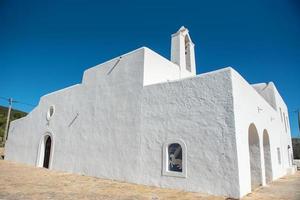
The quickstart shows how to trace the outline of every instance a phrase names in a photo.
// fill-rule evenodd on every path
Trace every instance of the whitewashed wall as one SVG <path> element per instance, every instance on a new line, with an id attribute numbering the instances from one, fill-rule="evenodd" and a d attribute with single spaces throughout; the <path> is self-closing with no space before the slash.
<path id="1" fill-rule="evenodd" d="M 139 49 L 123 57 L 117 66 L 114 66 L 117 59 L 112 60 L 94 68 L 87 70 L 84 74 L 83 83 L 77 86 L 52 93 L 42 97 L 38 107 L 24 119 L 25 123 L 18 121 L 12 123 L 15 128 L 10 130 L 6 152 L 6 159 L 13 160 L 35 165 L 37 157 L 39 143 L 43 134 L 50 131 L 54 136 L 54 152 L 52 166 L 49 168 L 83 174 L 132 182 L 136 181 L 139 176 L 137 173 L 139 166 L 132 163 L 138 163 L 139 157 L 139 146 L 140 136 L 139 132 L 140 118 L 140 98 L 143 85 L 143 75 L 144 49 Z M 47 126 L 46 115 L 47 111 L 51 104 L 55 106 L 55 114 Z"/>
<path id="2" fill-rule="evenodd" d="M 232 69 L 233 90 L 234 102 L 234 113 L 235 121 L 238 158 L 238 165 L 240 181 L 240 197 L 250 192 L 251 192 L 251 179 L 249 157 L 248 130 L 251 123 L 253 123 L 256 127 L 259 135 L 261 156 L 261 164 L 263 185 L 265 185 L 265 170 L 263 150 L 263 131 L 266 129 L 269 135 L 271 155 L 273 176 L 273 181 L 287 173 L 287 168 L 291 167 L 287 161 L 287 154 L 283 153 L 287 149 L 287 145 L 291 143 L 290 136 L 290 132 L 286 133 L 283 128 L 280 117 L 279 111 L 275 110 L 265 99 L 234 70 Z M 286 106 L 282 100 L 280 101 L 281 98 L 275 90 L 276 105 L 282 107 L 287 114 Z M 281 164 L 278 164 L 277 147 L 280 147 L 281 151 Z"/>
<path id="3" fill-rule="evenodd" d="M 82 83 L 44 96 L 41 99 L 38 106 L 24 118 L 12 122 L 6 147 L 6 159 L 38 166 L 41 142 L 45 134 L 51 133 L 53 141 L 53 151 L 50 169 L 54 169 L 129 182 L 197 192 L 205 192 L 218 195 L 225 195 L 239 198 L 250 191 L 250 175 L 248 150 L 248 128 L 251 123 L 255 123 L 261 138 L 262 130 L 267 129 L 270 135 L 272 154 L 272 160 L 275 178 L 284 175 L 287 159 L 283 158 L 282 166 L 276 165 L 277 159 L 274 149 L 278 146 L 283 147 L 290 143 L 290 132 L 283 134 L 277 131 L 282 129 L 278 113 L 236 72 L 231 68 L 227 68 L 189 78 L 179 79 L 178 66 L 165 59 L 147 48 L 143 47 L 85 71 Z M 187 178 L 162 176 L 163 145 L 169 140 L 180 140 L 186 144 L 187 168 Z M 50 105 L 55 105 L 55 113 L 49 122 L 45 119 Z M 283 110 L 287 113 L 286 107 L 280 96 L 276 96 L 277 105 L 281 105 Z M 263 113 L 257 113 L 257 105 L 263 109 Z M 271 123 L 270 116 L 275 119 Z"/>
<path id="4" fill-rule="evenodd" d="M 142 167 L 146 176 L 144 176 L 141 183 L 171 188 L 183 189 L 189 191 L 207 192 L 213 194 L 234 196 L 238 198 L 238 179 L 236 149 L 234 130 L 233 104 L 230 74 L 228 68 L 210 73 L 200 75 L 196 77 L 162 84 L 157 84 L 145 87 L 143 91 L 141 133 L 143 134 L 141 147 L 142 151 Z M 162 158 L 161 159 L 163 143 L 173 139 L 180 139 L 186 143 L 187 149 L 187 178 L 182 178 L 161 176 Z"/>
<path id="5" fill-rule="evenodd" d="M 154 52 L 149 49 L 145 48 L 145 58 L 144 63 L 145 61 L 144 70 L 144 79 L 143 77 L 144 86 L 153 84 L 166 82 L 180 79 L 180 67 L 177 65 L 171 62 L 165 58 Z"/>

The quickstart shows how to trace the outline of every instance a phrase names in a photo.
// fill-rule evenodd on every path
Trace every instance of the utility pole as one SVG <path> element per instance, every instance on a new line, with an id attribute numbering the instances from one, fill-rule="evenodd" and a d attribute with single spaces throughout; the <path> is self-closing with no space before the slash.
<path id="1" fill-rule="evenodd" d="M 9 124 L 10 120 L 10 116 L 12 107 L 13 99 L 11 98 L 8 99 L 9 104 L 7 118 L 5 129 L 3 141 L 4 141 L 4 147 L 7 139 Z"/>
<path id="2" fill-rule="evenodd" d="M 12 99 L 14 98 L 8 98 L 0 96 L 0 99 L 2 99 L 6 101 L 8 101 L 9 105 L 8 109 L 7 118 L 5 129 L 3 140 L 4 144 L 4 147 L 8 136 L 8 132 L 10 120 L 11 111 L 12 107 L 12 103 L 16 103 L 23 104 L 27 106 L 35 107 L 35 105 L 29 104 L 27 103 L 14 100 Z"/>

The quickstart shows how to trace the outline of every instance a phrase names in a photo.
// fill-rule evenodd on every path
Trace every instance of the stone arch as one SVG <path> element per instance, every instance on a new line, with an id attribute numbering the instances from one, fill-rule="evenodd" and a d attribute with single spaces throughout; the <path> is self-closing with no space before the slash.
<path id="1" fill-rule="evenodd" d="M 253 123 L 251 124 L 250 125 L 248 131 L 248 138 L 249 152 L 250 164 L 251 184 L 251 190 L 253 190 L 261 185 L 262 185 L 262 176 L 261 163 L 261 159 L 260 144 L 258 132 L 256 127 Z"/>
<path id="2" fill-rule="evenodd" d="M 273 180 L 272 169 L 271 155 L 270 146 L 270 141 L 268 131 L 265 129 L 263 132 L 263 147 L 264 155 L 265 173 L 266 183 L 268 183 L 272 181 Z"/>
<path id="3" fill-rule="evenodd" d="M 39 144 L 37 159 L 36 166 L 38 167 L 42 167 L 46 168 L 51 169 L 52 165 L 54 148 L 54 136 L 50 132 L 46 132 L 42 137 Z"/>

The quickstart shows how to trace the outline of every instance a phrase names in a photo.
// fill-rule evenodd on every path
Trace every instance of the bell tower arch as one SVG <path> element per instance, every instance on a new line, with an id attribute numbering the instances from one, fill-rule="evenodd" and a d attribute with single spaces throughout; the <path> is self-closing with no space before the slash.
<path id="1" fill-rule="evenodd" d="M 197 75 L 196 74 L 195 55 L 194 48 L 194 44 L 191 39 L 188 29 L 183 26 L 176 32 L 176 33 L 172 34 L 171 45 L 171 61 L 176 64 L 180 67 L 180 77 L 183 78 L 193 76 Z"/>

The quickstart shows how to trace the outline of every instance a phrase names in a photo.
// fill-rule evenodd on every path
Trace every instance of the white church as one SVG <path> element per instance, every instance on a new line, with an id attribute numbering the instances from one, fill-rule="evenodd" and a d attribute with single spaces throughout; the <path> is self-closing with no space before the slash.
<path id="1" fill-rule="evenodd" d="M 145 185 L 154 186 L 240 198 L 258 187 L 263 186 L 293 171 L 291 137 L 287 106 L 272 82 L 251 85 L 236 71 L 231 67 L 196 75 L 194 45 L 187 29 L 182 26 L 171 38 L 171 61 L 145 47 L 133 51 L 86 70 L 81 83 L 46 95 L 41 98 L 38 106 L 25 117 L 11 123 L 5 151 L 5 159 L 41 167 Z"/>

